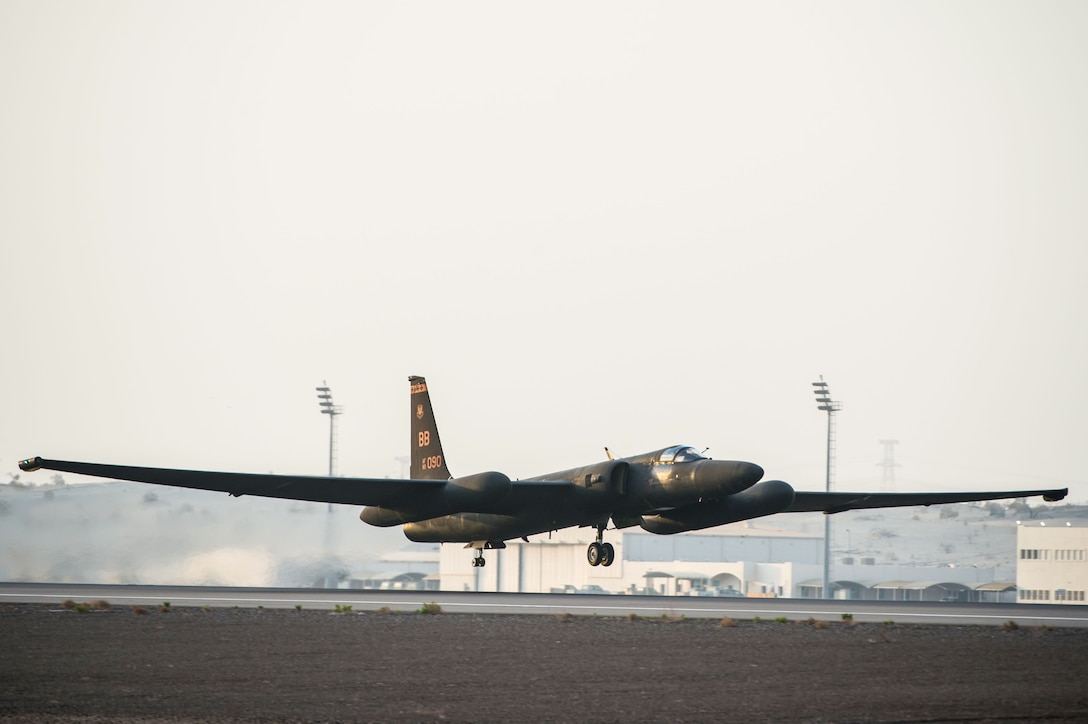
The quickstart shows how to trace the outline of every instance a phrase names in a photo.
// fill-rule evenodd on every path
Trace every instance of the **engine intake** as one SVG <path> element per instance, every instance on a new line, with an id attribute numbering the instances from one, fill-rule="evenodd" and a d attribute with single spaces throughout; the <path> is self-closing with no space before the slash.
<path id="1" fill-rule="evenodd" d="M 409 507 L 366 506 L 360 514 L 360 520 L 377 527 L 388 527 L 440 517 L 454 513 L 472 512 L 485 513 L 500 510 L 502 503 L 512 488 L 512 483 L 506 475 L 496 472 L 486 472 L 447 481 L 440 489 L 434 491 L 416 504 Z"/>
<path id="2" fill-rule="evenodd" d="M 489 512 L 497 507 L 509 493 L 512 487 L 509 477 L 499 472 L 487 472 L 449 480 L 441 490 L 441 496 L 446 505 L 459 512 Z"/>
<path id="3" fill-rule="evenodd" d="M 772 480 L 759 483 L 741 492 L 716 500 L 702 502 L 682 507 L 657 515 L 643 516 L 640 524 L 643 529 L 656 534 L 671 534 L 702 529 L 739 521 L 775 514 L 783 511 L 794 501 L 793 487 L 784 481 Z"/>

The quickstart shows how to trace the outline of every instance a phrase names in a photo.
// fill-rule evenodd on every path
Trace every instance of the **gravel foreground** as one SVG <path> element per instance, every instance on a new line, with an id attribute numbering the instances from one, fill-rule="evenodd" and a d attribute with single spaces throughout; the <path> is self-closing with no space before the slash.
<path id="1" fill-rule="evenodd" d="M 697 721 L 1088 721 L 1088 629 L 1066 629 L 750 621 L 722 622 L 707 620 L 399 613 L 363 613 L 299 610 L 101 607 L 85 611 L 30 604 L 4 607 L 0 614 L 0 720 L 17 722 L 218 721 L 573 721 L 584 722 Z"/>

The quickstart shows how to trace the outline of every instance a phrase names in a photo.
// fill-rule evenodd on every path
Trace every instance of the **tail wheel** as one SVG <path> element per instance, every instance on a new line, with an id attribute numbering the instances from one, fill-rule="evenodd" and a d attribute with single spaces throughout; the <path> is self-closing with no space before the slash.
<path id="1" fill-rule="evenodd" d="M 591 566 L 597 566 L 601 564 L 604 553 L 602 549 L 602 543 L 594 542 L 587 547 L 587 560 Z"/>
<path id="2" fill-rule="evenodd" d="M 611 566 L 615 559 L 615 550 L 612 544 L 608 543 L 600 543 L 601 552 L 599 564 L 606 567 Z"/>

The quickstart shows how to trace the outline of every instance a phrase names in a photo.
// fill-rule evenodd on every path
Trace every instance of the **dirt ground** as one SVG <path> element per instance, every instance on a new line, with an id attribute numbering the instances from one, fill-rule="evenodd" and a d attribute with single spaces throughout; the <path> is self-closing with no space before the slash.
<path id="1" fill-rule="evenodd" d="M 126 606 L 85 612 L 38 605 L 18 605 L 0 610 L 0 719 L 8 721 L 573 721 L 584 722 L 691 721 L 1088 721 L 1088 630 L 832 623 L 772 622 L 608 618 L 222 609 L 149 610 L 141 614 Z"/>

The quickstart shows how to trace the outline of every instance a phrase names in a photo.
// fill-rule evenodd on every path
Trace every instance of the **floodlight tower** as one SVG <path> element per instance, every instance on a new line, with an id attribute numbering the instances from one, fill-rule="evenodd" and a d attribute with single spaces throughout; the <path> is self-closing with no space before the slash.
<path id="1" fill-rule="evenodd" d="M 331 390 L 323 380 L 323 386 L 315 388 L 318 394 L 319 402 L 321 409 L 321 414 L 329 414 L 330 430 L 329 455 L 329 477 L 335 477 L 336 447 L 336 417 L 343 413 L 343 407 L 335 405 L 333 402 Z"/>
<path id="2" fill-rule="evenodd" d="M 834 443 L 834 413 L 841 410 L 841 404 L 831 399 L 828 385 L 820 375 L 820 381 L 812 383 L 818 406 L 818 410 L 827 412 L 828 419 L 827 434 L 825 492 L 831 493 Z M 831 599 L 829 575 L 830 547 L 830 515 L 825 513 L 823 572 L 822 591 L 824 599 Z"/>

